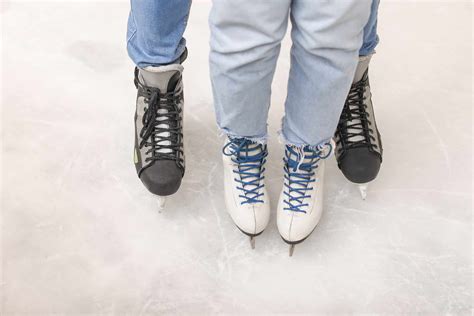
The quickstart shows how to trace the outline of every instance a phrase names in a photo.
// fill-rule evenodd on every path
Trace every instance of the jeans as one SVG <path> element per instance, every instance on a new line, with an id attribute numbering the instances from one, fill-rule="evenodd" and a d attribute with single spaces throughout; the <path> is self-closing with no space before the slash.
<path id="1" fill-rule="evenodd" d="M 364 29 L 364 35 L 363 44 L 358 55 L 362 56 L 366 56 L 375 53 L 375 49 L 379 42 L 379 37 L 377 33 L 378 10 L 380 2 L 380 0 L 373 0 L 371 10 L 371 14 L 368 22 Z"/>
<path id="2" fill-rule="evenodd" d="M 247 138 L 256 141 L 264 142 L 267 137 L 267 120 L 271 97 L 271 85 L 283 37 L 286 33 L 289 16 L 292 23 L 291 37 L 293 42 L 291 53 L 291 64 L 282 130 L 281 134 L 287 144 L 298 146 L 317 146 L 328 142 L 332 137 L 337 125 L 341 111 L 353 80 L 363 40 L 364 28 L 368 23 L 372 4 L 372 0 L 280 0 L 264 1 L 242 0 L 214 0 L 210 18 L 211 36 L 210 70 L 217 121 L 220 128 L 230 136 Z"/>
<path id="3" fill-rule="evenodd" d="M 171 63 L 177 59 L 183 53 L 186 42 L 183 36 L 189 14 L 191 4 L 191 0 L 131 0 L 131 11 L 129 17 L 127 35 L 127 44 L 128 52 L 131 58 L 136 65 L 142 68 L 149 66 L 157 66 Z M 377 34 L 377 22 L 378 8 L 380 0 L 373 0 L 371 15 L 369 21 L 364 30 L 364 42 L 359 55 L 364 56 L 372 54 L 379 41 Z"/>
<path id="4" fill-rule="evenodd" d="M 183 34 L 185 30 L 192 0 L 131 0 L 131 11 L 129 17 L 127 35 L 127 47 L 129 55 L 134 63 L 141 68 L 164 65 L 172 63 L 178 59 L 184 51 L 186 44 Z M 218 125 L 229 133 L 262 139 L 266 137 L 266 121 L 269 104 L 270 84 L 274 69 L 273 65 L 276 61 L 275 48 L 279 49 L 279 42 L 276 40 L 276 46 L 266 52 L 269 56 L 263 56 L 261 67 L 270 64 L 270 70 L 265 74 L 259 74 L 264 80 L 260 97 L 255 88 L 249 90 L 258 96 L 255 100 L 248 96 L 243 96 L 239 102 L 238 97 L 228 97 L 230 103 L 237 99 L 234 106 L 229 115 L 224 115 L 227 110 L 223 103 L 226 97 L 219 97 L 221 106 L 216 106 Z M 289 142 L 298 143 L 316 143 L 328 137 L 328 131 L 332 129 L 335 113 L 341 112 L 336 105 L 331 111 L 332 115 L 326 119 L 326 123 L 317 128 L 302 128 L 292 127 L 292 123 L 317 125 L 325 115 L 325 111 L 317 111 L 319 119 L 311 120 L 307 118 L 299 122 L 297 117 L 305 115 L 285 115 L 283 134 Z M 295 45 L 293 49 L 292 81 L 290 80 L 287 104 L 287 112 L 291 111 L 292 105 L 300 99 L 305 99 L 323 93 L 324 87 L 322 85 L 312 93 L 308 90 L 299 98 L 294 95 L 302 88 L 295 90 L 291 88 L 298 84 L 298 77 L 303 66 L 296 62 L 306 55 L 300 45 Z M 372 54 L 379 40 L 377 34 L 377 10 L 380 0 L 373 0 L 370 18 L 364 29 L 364 42 L 359 51 L 360 56 Z M 251 101 L 244 109 L 254 117 L 240 128 L 233 128 L 228 122 L 232 121 L 247 120 L 245 115 L 236 113 L 235 107 L 247 99 Z M 330 89 L 327 97 L 312 105 L 320 109 L 327 109 L 331 103 L 329 97 L 336 94 L 334 89 Z M 324 60 L 324 56 L 330 52 L 327 48 L 325 53 L 316 58 L 323 64 L 323 68 L 330 72 L 337 69 L 331 69 L 331 59 Z M 286 29 L 287 21 L 281 20 L 280 25 L 270 22 L 270 28 L 280 32 L 280 39 L 282 29 Z M 249 58 L 249 51 L 244 51 L 242 56 L 236 59 Z M 293 31 L 294 38 L 298 39 L 298 24 Z M 332 104 L 341 99 L 341 88 L 339 88 L 338 98 L 333 99 Z M 306 2 L 300 0 L 300 5 L 292 4 L 295 10 Z M 269 44 L 267 37 L 266 50 L 275 44 Z M 259 128 L 248 128 L 252 122 Z M 311 77 L 307 70 L 305 75 L 302 79 Z M 256 100 L 261 101 L 263 106 L 257 106 Z M 277 2 L 279 7 L 281 3 L 286 2 L 289 8 L 289 1 Z M 294 110 L 301 113 L 302 107 Z M 222 6 L 222 0 L 215 0 Z M 253 71 L 248 66 L 246 71 Z M 339 83 L 339 87 L 347 85 Z M 325 87 L 330 88 L 328 82 Z M 232 92 L 224 89 L 220 95 L 225 91 Z M 303 37 L 308 37 L 307 32 Z M 322 82 L 323 76 L 318 81 Z M 231 84 L 230 90 L 234 89 Z M 303 136 L 306 134 L 314 136 Z"/>
<path id="5" fill-rule="evenodd" d="M 141 68 L 170 64 L 177 60 L 185 50 L 186 42 L 183 36 L 187 23 L 191 4 L 191 0 L 131 0 L 131 10 L 129 15 L 127 35 L 127 48 L 129 55 L 134 63 Z"/>

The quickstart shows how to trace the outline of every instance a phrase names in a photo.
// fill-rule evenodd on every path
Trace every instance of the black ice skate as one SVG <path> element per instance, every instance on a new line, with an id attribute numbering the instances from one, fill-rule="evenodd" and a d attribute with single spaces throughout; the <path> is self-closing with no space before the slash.
<path id="1" fill-rule="evenodd" d="M 180 186 L 185 170 L 185 162 L 183 144 L 183 110 L 184 102 L 182 76 L 183 68 L 181 64 L 186 56 L 186 51 L 180 60 L 173 64 L 156 67 L 147 67 L 143 69 L 135 68 L 135 84 L 138 90 L 137 97 L 135 119 L 135 139 L 134 162 L 139 178 L 150 192 L 160 197 L 158 202 L 161 209 L 164 205 L 165 197 L 176 193 Z"/>
<path id="2" fill-rule="evenodd" d="M 334 139 L 336 143 L 336 158 L 340 169 L 346 178 L 353 183 L 359 184 L 359 188 L 363 199 L 367 198 L 366 197 L 367 184 L 376 178 L 381 167 L 383 149 L 380 134 L 377 128 L 371 96 L 368 72 L 368 68 L 370 60 L 370 56 L 361 58 L 357 70 L 353 84 L 343 109 Z"/>

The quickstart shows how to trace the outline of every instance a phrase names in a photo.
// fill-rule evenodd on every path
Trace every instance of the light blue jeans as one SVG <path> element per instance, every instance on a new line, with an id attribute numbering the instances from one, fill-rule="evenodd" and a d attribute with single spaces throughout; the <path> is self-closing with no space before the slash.
<path id="1" fill-rule="evenodd" d="M 263 1 L 244 0 L 214 0 L 210 18 L 211 38 L 210 68 L 217 122 L 220 128 L 229 136 L 246 138 L 263 143 L 267 137 L 267 120 L 271 97 L 271 86 L 282 40 L 286 33 L 289 17 L 292 23 L 291 37 L 293 42 L 291 53 L 291 63 L 281 135 L 286 143 L 297 146 L 317 146 L 327 143 L 333 136 L 346 98 L 353 80 L 359 56 L 359 52 L 363 44 L 364 27 L 368 24 L 371 11 L 372 0 L 270 0 Z"/>

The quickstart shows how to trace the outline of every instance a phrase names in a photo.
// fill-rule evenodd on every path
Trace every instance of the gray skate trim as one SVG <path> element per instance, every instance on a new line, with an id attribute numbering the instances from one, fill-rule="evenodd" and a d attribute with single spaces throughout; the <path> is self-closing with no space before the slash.
<path id="1" fill-rule="evenodd" d="M 137 144 L 136 150 L 138 149 L 140 153 L 139 156 L 140 169 L 146 167 L 146 161 L 145 163 L 146 158 L 148 158 L 153 154 L 151 153 L 145 153 L 150 149 L 146 147 L 139 148 L 139 146 L 141 139 L 138 134 L 139 134 L 143 127 L 143 123 L 144 109 L 146 106 L 144 99 L 144 97 L 140 96 L 137 97 L 136 117 L 135 126 L 136 126 Z"/>
<path id="2" fill-rule="evenodd" d="M 367 108 L 368 118 L 367 118 L 370 122 L 371 123 L 371 127 L 373 130 L 372 136 L 375 137 L 375 141 L 371 139 L 370 142 L 377 146 L 374 150 L 382 156 L 382 150 L 383 152 L 380 136 L 377 125 L 376 123 L 374 110 L 372 100 L 372 95 L 370 85 L 369 83 L 368 87 L 365 92 L 365 96 L 367 104 Z"/>
<path id="3" fill-rule="evenodd" d="M 167 92 L 169 82 L 172 76 L 178 72 L 182 73 L 184 68 L 181 64 L 173 64 L 169 65 L 156 67 L 147 67 L 144 69 L 139 69 L 139 73 L 138 77 L 140 82 L 144 85 L 150 87 L 157 88 L 163 93 Z"/>
<path id="4" fill-rule="evenodd" d="M 367 55 L 369 56 L 364 56 L 359 58 L 359 62 L 357 67 L 354 79 L 354 81 L 352 82 L 356 83 L 360 81 L 363 77 L 365 73 L 369 66 L 370 61 L 372 57 L 372 55 Z"/>

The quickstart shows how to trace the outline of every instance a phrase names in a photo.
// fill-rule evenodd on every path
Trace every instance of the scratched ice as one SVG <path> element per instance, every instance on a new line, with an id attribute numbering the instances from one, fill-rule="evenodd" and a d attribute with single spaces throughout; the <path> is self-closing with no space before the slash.
<path id="1" fill-rule="evenodd" d="M 2 252 L 2 314 L 127 314 L 131 315 L 244 314 L 381 314 L 469 315 L 472 306 L 471 183 L 472 143 L 470 5 L 465 2 L 386 2 L 382 5 L 380 29 L 382 42 L 373 61 L 371 72 L 376 113 L 386 150 L 380 177 L 369 187 L 367 201 L 362 201 L 356 187 L 346 182 L 332 159 L 328 164 L 324 216 L 318 228 L 305 243 L 297 247 L 292 258 L 277 233 L 274 215 L 268 228 L 256 242 L 256 249 L 251 251 L 248 240 L 235 227 L 224 209 L 220 148 L 222 144 L 215 127 L 210 84 L 208 78 L 208 3 L 195 1 L 187 33 L 190 54 L 185 71 L 186 102 L 185 123 L 187 170 L 181 192 L 167 201 L 166 209 L 158 214 L 156 201 L 137 180 L 132 163 L 133 117 L 133 66 L 126 56 L 124 39 L 128 6 L 127 1 L 76 2 L 1 2 L 2 36 Z M 275 206 L 282 183 L 282 146 L 276 139 L 286 91 L 290 43 L 285 39 L 273 87 L 273 103 L 269 120 L 271 137 L 268 170 L 268 191 Z"/>

